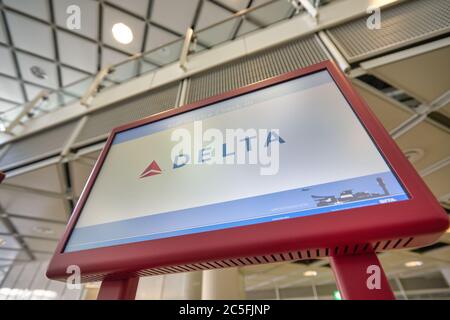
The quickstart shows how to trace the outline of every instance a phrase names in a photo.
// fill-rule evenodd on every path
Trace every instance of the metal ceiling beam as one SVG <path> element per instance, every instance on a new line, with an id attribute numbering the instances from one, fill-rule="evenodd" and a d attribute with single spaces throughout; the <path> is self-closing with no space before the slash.
<path id="1" fill-rule="evenodd" d="M 73 190 L 72 183 L 69 166 L 67 162 L 62 162 L 57 165 L 57 167 L 59 180 L 62 188 L 64 188 L 64 191 L 67 196 L 63 201 L 66 214 L 68 220 L 72 213 L 75 206 Z"/>
<path id="2" fill-rule="evenodd" d="M 195 30 L 196 30 L 196 26 L 198 22 L 199 17 L 205 0 L 198 0 L 197 6 L 193 17 L 193 20 L 190 27 Z"/>
<path id="3" fill-rule="evenodd" d="M 188 28 L 186 32 L 182 49 L 180 55 L 179 61 L 179 65 L 181 69 L 186 72 L 187 70 L 187 66 L 188 56 L 190 52 L 190 48 L 194 33 L 193 29 L 192 28 Z"/>
<path id="4" fill-rule="evenodd" d="M 336 62 L 340 68 L 344 73 L 348 73 L 349 72 L 351 68 L 349 64 L 344 57 L 337 48 L 328 36 L 324 31 L 319 31 L 318 36 L 321 41 L 332 57 Z"/>
<path id="5" fill-rule="evenodd" d="M 293 0 L 291 3 L 297 2 L 298 3 L 307 11 L 310 16 L 317 20 L 319 17 L 319 12 L 317 8 L 308 0 Z"/>
<path id="6" fill-rule="evenodd" d="M 423 177 L 424 177 L 433 173 L 443 168 L 448 165 L 450 165 L 450 156 L 447 157 L 427 167 L 419 172 L 420 176 Z"/>
<path id="7" fill-rule="evenodd" d="M 364 61 L 360 63 L 360 67 L 366 70 L 374 69 L 383 66 L 417 56 L 436 50 L 446 47 L 450 45 L 450 36 L 445 38 L 430 42 L 392 53 L 384 55 L 380 57 Z"/>
<path id="8" fill-rule="evenodd" d="M 52 34 L 53 42 L 54 56 L 56 61 L 60 61 L 59 48 L 58 42 L 57 39 L 57 29 L 53 27 L 52 28 Z M 51 0 L 49 1 L 50 21 L 50 22 L 52 26 L 56 25 L 53 3 L 53 1 Z M 62 75 L 61 66 L 56 66 L 57 74 L 58 87 L 63 87 Z M 63 104 L 63 99 L 59 94 L 58 97 L 59 104 Z"/>
<path id="9" fill-rule="evenodd" d="M 89 107 L 92 99 L 98 91 L 100 85 L 105 78 L 113 69 L 111 69 L 112 65 L 107 65 L 107 66 L 101 69 L 97 74 L 95 78 L 92 82 L 89 87 L 83 95 L 80 100 L 80 104 L 86 107 Z"/>
<path id="10" fill-rule="evenodd" d="M 98 30 L 97 39 L 99 43 L 102 43 L 103 37 L 103 13 L 104 15 L 103 8 L 103 1 L 99 1 L 98 12 L 98 22 L 97 26 Z M 97 72 L 101 71 L 102 66 L 102 62 L 103 48 L 101 45 L 98 45 L 97 50 Z"/>
<path id="11" fill-rule="evenodd" d="M 424 104 L 417 108 L 420 112 L 418 113 L 407 120 L 398 127 L 391 131 L 390 133 L 393 138 L 396 139 L 410 130 L 427 118 L 429 114 L 440 109 L 444 107 L 450 103 L 450 90 L 449 90 L 429 104 Z"/>
<path id="12" fill-rule="evenodd" d="M 242 26 L 245 18 L 245 16 L 243 16 L 238 22 L 236 27 L 232 34 L 231 39 L 232 40 L 236 39 Z M 250 0 L 247 4 L 246 9 L 249 9 L 252 5 L 253 4 L 253 0 Z"/>
<path id="13" fill-rule="evenodd" d="M 147 42 L 147 38 L 149 27 L 149 23 L 146 22 L 149 21 L 152 13 L 154 1 L 153 0 L 149 0 L 148 3 L 145 21 L 146 21 L 145 23 L 143 36 L 141 48 L 141 52 L 145 52 L 147 50 L 145 50 Z"/>

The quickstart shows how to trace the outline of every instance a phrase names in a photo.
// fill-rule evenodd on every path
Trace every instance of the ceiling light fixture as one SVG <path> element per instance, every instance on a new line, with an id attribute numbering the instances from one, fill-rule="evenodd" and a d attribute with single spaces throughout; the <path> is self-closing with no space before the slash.
<path id="1" fill-rule="evenodd" d="M 306 271 L 302 274 L 306 277 L 313 277 L 317 276 L 317 272 L 313 270 L 310 270 Z"/>
<path id="2" fill-rule="evenodd" d="M 123 44 L 129 44 L 133 39 L 133 33 L 131 29 L 126 25 L 123 23 L 117 23 L 113 25 L 112 29 L 112 33 L 116 41 Z"/>
<path id="3" fill-rule="evenodd" d="M 6 245 L 6 240 L 1 238 L 0 239 L 0 247 Z"/>
<path id="4" fill-rule="evenodd" d="M 422 266 L 423 264 L 423 262 L 421 261 L 409 261 L 405 263 L 405 266 L 409 268 L 418 267 Z"/>

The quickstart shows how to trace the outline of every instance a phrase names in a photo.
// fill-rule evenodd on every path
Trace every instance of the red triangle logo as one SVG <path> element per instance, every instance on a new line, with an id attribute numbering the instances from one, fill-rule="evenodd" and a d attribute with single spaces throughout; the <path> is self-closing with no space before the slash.
<path id="1" fill-rule="evenodd" d="M 157 161 L 152 161 L 150 165 L 141 173 L 140 178 L 149 177 L 154 175 L 161 174 L 162 171 L 156 162 Z"/>

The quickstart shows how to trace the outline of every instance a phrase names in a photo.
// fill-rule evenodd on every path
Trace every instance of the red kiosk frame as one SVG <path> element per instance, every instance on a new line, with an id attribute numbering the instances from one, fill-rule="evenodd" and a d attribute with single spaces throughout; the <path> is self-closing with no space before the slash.
<path id="1" fill-rule="evenodd" d="M 99 299 L 133 299 L 139 276 L 153 275 L 291 260 L 330 257 L 340 291 L 344 299 L 393 299 L 393 294 L 381 268 L 381 289 L 370 290 L 365 281 L 371 275 L 366 271 L 369 265 L 379 265 L 375 252 L 391 249 L 424 246 L 436 241 L 448 227 L 448 217 L 435 198 L 385 129 L 334 63 L 326 61 L 200 101 L 154 115 L 113 129 L 99 158 L 68 224 L 67 229 L 59 243 L 48 267 L 47 276 L 52 279 L 64 281 L 70 274 L 65 273 L 69 265 L 78 265 L 82 272 L 81 277 L 83 282 L 103 280 Z M 114 138 L 117 133 L 209 105 L 230 98 L 324 70 L 329 73 L 392 170 L 409 195 L 410 200 L 350 209 L 341 211 L 213 231 L 87 250 L 65 253 L 64 248 L 93 186 Z"/>

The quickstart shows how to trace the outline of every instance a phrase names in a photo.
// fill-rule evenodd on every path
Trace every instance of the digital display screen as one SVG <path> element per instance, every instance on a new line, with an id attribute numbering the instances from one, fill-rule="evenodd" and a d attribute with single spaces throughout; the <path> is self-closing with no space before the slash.
<path id="1" fill-rule="evenodd" d="M 351 208 L 377 205 L 390 202 L 408 200 L 408 196 L 334 81 L 327 71 L 320 71 L 151 123 L 117 133 L 114 139 L 65 247 L 65 252 L 70 252 L 178 236 L 319 214 L 325 214 Z"/>

